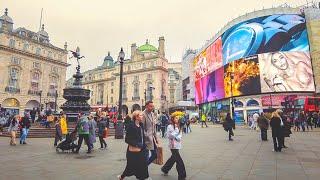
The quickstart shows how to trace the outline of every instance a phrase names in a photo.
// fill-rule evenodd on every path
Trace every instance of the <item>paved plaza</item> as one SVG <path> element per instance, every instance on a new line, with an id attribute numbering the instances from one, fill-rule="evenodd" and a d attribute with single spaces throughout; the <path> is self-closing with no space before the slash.
<path id="1" fill-rule="evenodd" d="M 269 142 L 261 142 L 257 131 L 250 130 L 240 127 L 235 130 L 235 140 L 232 142 L 227 141 L 227 133 L 219 126 L 211 126 L 205 129 L 194 124 L 192 133 L 184 136 L 181 153 L 185 163 L 187 172 L 187 179 L 198 180 L 229 179 L 288 179 L 292 180 L 297 179 L 301 180 L 306 179 L 320 179 L 320 131 L 306 132 L 294 132 L 292 136 L 288 139 L 286 144 L 289 148 L 280 153 L 272 152 L 272 143 L 269 132 Z M 123 140 L 108 139 L 108 144 L 109 148 L 106 150 L 96 150 L 88 156 L 85 152 L 86 149 L 82 149 L 80 154 L 57 154 L 53 146 L 53 139 L 28 139 L 28 145 L 18 145 L 14 147 L 9 146 L 9 138 L 0 137 L 0 149 L 1 153 L 0 160 L 0 179 L 5 180 L 9 179 L 13 180 L 28 179 L 33 180 L 42 179 L 75 180 L 84 179 L 103 180 L 101 179 L 115 180 L 117 175 L 123 171 L 126 163 L 125 157 L 126 145 Z M 161 176 L 160 170 L 160 166 L 152 164 L 149 169 L 150 176 L 154 180 L 173 180 L 177 179 L 177 174 L 175 166 L 167 177 Z M 165 151 L 164 154 L 166 160 L 170 154 L 165 141 L 163 141 Z M 132 177 L 130 179 L 136 179 Z"/>

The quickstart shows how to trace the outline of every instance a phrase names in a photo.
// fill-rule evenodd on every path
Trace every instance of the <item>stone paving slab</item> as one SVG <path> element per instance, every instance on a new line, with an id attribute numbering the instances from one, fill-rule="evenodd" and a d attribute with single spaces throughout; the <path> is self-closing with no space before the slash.
<path id="1" fill-rule="evenodd" d="M 319 179 L 320 175 L 320 146 L 319 142 L 320 134 L 320 129 L 310 132 L 294 132 L 291 137 L 286 139 L 286 144 L 289 148 L 280 153 L 272 152 L 273 145 L 270 136 L 272 132 L 268 132 L 269 137 L 269 141 L 265 142 L 260 141 L 259 137 L 259 132 L 247 129 L 242 127 L 235 130 L 234 142 L 227 141 L 227 133 L 223 130 L 221 126 L 211 126 L 208 128 L 202 128 L 197 125 L 192 125 L 193 132 L 183 137 L 183 148 L 180 153 L 185 162 L 188 178 L 194 180 L 235 179 L 266 179 L 270 180 L 275 179 Z M 113 138 L 107 138 L 108 150 L 100 150 L 96 149 L 92 154 L 87 155 L 83 147 L 80 154 L 56 153 L 53 147 L 53 139 L 28 139 L 29 144 L 25 145 L 9 146 L 9 138 L 0 137 L 0 180 L 30 180 L 41 180 L 45 179 L 54 180 L 69 180 L 90 179 L 99 180 L 106 179 L 115 180 L 117 175 L 123 171 L 126 163 L 125 155 L 126 149 L 126 145 L 123 140 L 116 140 Z M 150 177 L 154 180 L 172 180 L 177 179 L 177 173 L 174 166 L 168 177 L 161 176 L 160 170 L 160 166 L 152 164 L 149 169 Z M 171 153 L 167 147 L 167 142 L 163 139 L 164 153 L 165 161 Z M 136 179 L 133 177 L 127 179 Z M 99 146 L 97 142 L 95 146 Z"/>

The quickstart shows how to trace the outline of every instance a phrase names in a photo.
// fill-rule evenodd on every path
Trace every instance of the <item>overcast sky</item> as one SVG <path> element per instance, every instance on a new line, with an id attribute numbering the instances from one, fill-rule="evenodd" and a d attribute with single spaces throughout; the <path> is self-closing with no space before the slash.
<path id="1" fill-rule="evenodd" d="M 158 36 L 165 36 L 166 57 L 171 62 L 176 62 L 181 61 L 184 50 L 188 48 L 198 49 L 229 21 L 243 14 L 264 8 L 269 8 L 273 6 L 277 6 L 286 2 L 290 5 L 295 6 L 306 3 L 306 0 L 121 0 L 30 0 L 0 0 L 1 16 L 7 6 L 9 10 L 9 16 L 13 18 L 14 24 L 14 28 L 23 27 L 33 31 L 38 31 L 40 20 L 41 8 L 43 8 L 43 17 L 42 21 L 53 45 L 63 48 L 64 42 L 68 42 L 68 49 L 75 49 L 78 45 L 81 50 L 81 54 L 86 57 L 82 62 L 82 71 L 94 68 L 102 63 L 109 50 L 115 60 L 121 47 L 123 47 L 128 58 L 129 57 L 131 44 L 135 42 L 139 46 L 145 43 L 146 39 L 155 46 L 158 47 Z M 68 68 L 67 79 L 75 72 L 75 61 L 70 59 L 69 63 L 73 65 Z"/>

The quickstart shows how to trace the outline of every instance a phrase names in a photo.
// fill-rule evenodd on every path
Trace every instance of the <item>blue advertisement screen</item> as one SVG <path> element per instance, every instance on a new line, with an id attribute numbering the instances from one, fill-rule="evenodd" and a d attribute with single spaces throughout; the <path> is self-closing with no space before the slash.
<path id="1" fill-rule="evenodd" d="M 288 14 L 284 15 L 273 15 L 267 16 L 251 19 L 247 21 L 242 22 L 232 27 L 223 33 L 222 38 L 222 48 L 223 66 L 235 60 L 252 55 L 272 52 L 285 51 L 309 51 L 309 44 L 307 34 L 305 18 L 303 16 L 294 14 Z"/>

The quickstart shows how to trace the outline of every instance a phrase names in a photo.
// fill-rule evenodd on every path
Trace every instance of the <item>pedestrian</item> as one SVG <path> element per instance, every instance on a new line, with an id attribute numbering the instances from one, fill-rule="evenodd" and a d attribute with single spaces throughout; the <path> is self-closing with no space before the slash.
<path id="1" fill-rule="evenodd" d="M 37 113 L 34 107 L 30 112 L 31 120 L 32 118 L 32 123 L 36 122 L 35 121 L 36 113 Z"/>
<path id="2" fill-rule="evenodd" d="M 282 137 L 281 141 L 282 140 L 281 144 L 282 148 L 287 148 L 289 147 L 285 146 L 285 137 L 290 137 L 290 134 L 292 134 L 291 130 L 291 126 L 289 120 L 288 122 L 288 117 L 284 114 L 282 110 L 279 109 L 277 110 L 283 123 L 282 130 Z"/>
<path id="3" fill-rule="evenodd" d="M 107 148 L 107 144 L 105 140 L 104 139 L 106 128 L 108 127 L 107 124 L 107 123 L 104 117 L 106 117 L 103 114 L 104 113 L 106 112 L 103 112 L 102 115 L 100 118 L 98 115 L 97 120 L 98 120 L 97 124 L 98 130 L 98 135 L 101 147 L 100 145 L 100 149 L 105 149 Z"/>
<path id="4" fill-rule="evenodd" d="M 225 131 L 229 132 L 229 141 L 233 141 L 232 136 L 234 136 L 233 129 L 235 129 L 235 123 L 233 119 L 231 117 L 230 113 L 227 113 L 225 120 L 223 124 L 223 126 L 225 130 Z"/>
<path id="5" fill-rule="evenodd" d="M 16 134 L 19 128 L 19 120 L 18 122 L 19 116 L 17 115 L 15 116 L 11 119 L 11 120 L 8 130 L 9 134 L 10 132 L 11 137 L 10 141 L 10 145 L 15 146 L 16 144 Z"/>
<path id="6" fill-rule="evenodd" d="M 132 114 L 132 122 L 129 123 L 127 129 L 125 139 L 125 141 L 128 145 L 126 154 L 127 162 L 125 169 L 121 175 L 117 175 L 119 180 L 123 180 L 125 177 L 134 176 L 138 179 L 141 180 L 149 178 L 148 167 L 148 163 L 146 160 L 146 153 L 147 155 L 148 151 L 146 148 L 146 143 L 147 137 L 145 137 L 144 132 L 144 127 L 142 122 L 144 118 L 143 117 L 143 113 L 140 111 L 134 111 Z M 147 106 L 151 104 L 149 102 Z"/>
<path id="7" fill-rule="evenodd" d="M 94 147 L 94 143 L 96 142 L 96 132 L 97 124 L 92 114 L 91 113 L 88 117 L 89 133 L 89 142 L 91 147 L 91 151 Z"/>
<path id="8" fill-rule="evenodd" d="M 306 122 L 307 126 L 307 130 L 309 131 L 309 126 L 312 131 L 313 129 L 313 124 L 312 126 L 313 118 L 313 117 L 311 113 L 309 111 L 307 119 L 307 124 Z"/>
<path id="9" fill-rule="evenodd" d="M 60 115 L 61 115 L 60 120 L 60 124 L 61 128 L 62 138 L 64 138 L 65 140 L 67 133 L 68 135 L 68 129 L 66 116 L 64 112 L 61 112 Z"/>
<path id="10" fill-rule="evenodd" d="M 256 112 L 257 113 L 254 113 L 252 117 L 253 119 L 253 128 L 254 130 L 258 130 L 257 127 L 258 127 L 258 123 L 257 123 L 259 116 L 260 115 Z"/>
<path id="11" fill-rule="evenodd" d="M 269 127 L 269 121 L 265 116 L 263 112 L 261 112 L 261 114 L 257 121 L 259 127 L 261 131 L 261 139 L 262 141 L 266 141 L 268 140 L 267 137 L 267 131 Z"/>
<path id="12" fill-rule="evenodd" d="M 146 138 L 145 142 L 147 147 L 147 150 L 149 150 L 151 154 L 150 158 L 149 156 L 149 153 L 146 154 L 147 164 L 150 165 L 157 157 L 157 149 L 159 142 L 156 131 L 156 124 L 157 118 L 153 111 L 154 110 L 154 106 L 152 101 L 147 101 L 145 106 L 146 108 L 143 112 L 143 118 L 142 122 L 144 126 L 144 131 Z"/>
<path id="13" fill-rule="evenodd" d="M 31 126 L 29 115 L 30 114 L 26 113 L 25 112 L 24 117 L 23 116 L 20 123 L 22 131 L 22 135 L 20 137 L 20 144 L 27 144 L 26 141 L 27 136 L 30 128 Z"/>
<path id="14" fill-rule="evenodd" d="M 192 132 L 191 129 L 191 125 L 190 127 L 191 123 L 191 121 L 189 118 L 186 123 L 186 131 L 187 133 Z"/>
<path id="15" fill-rule="evenodd" d="M 55 119 L 55 134 L 54 147 L 56 147 L 58 142 L 62 140 L 62 131 L 60 122 L 60 118 L 59 120 L 56 116 Z"/>
<path id="16" fill-rule="evenodd" d="M 319 117 L 317 112 L 313 112 L 312 117 L 313 115 L 313 122 L 312 123 L 314 124 L 314 128 L 317 128 L 318 124 L 318 121 Z"/>
<path id="17" fill-rule="evenodd" d="M 299 119 L 302 131 L 305 132 L 306 119 L 306 115 L 305 115 L 304 111 L 301 111 L 299 117 Z"/>
<path id="18" fill-rule="evenodd" d="M 183 160 L 180 155 L 179 150 L 180 150 L 182 146 L 181 141 L 182 143 L 182 130 L 180 126 L 179 119 L 177 116 L 173 116 L 170 123 L 167 128 L 167 135 L 169 142 L 169 146 L 171 153 L 171 157 L 169 158 L 161 169 L 161 172 L 162 170 L 164 176 L 167 176 L 169 171 L 170 171 L 174 164 L 176 163 L 176 169 L 178 173 L 178 180 L 182 180 L 186 179 L 186 173 L 185 166 Z"/>
<path id="19" fill-rule="evenodd" d="M 203 113 L 201 117 L 201 126 L 203 129 L 203 124 L 207 125 L 205 126 L 208 127 L 208 126 L 206 122 L 206 115 Z"/>
<path id="20" fill-rule="evenodd" d="M 272 130 L 272 134 L 274 146 L 274 150 L 273 151 L 277 152 L 281 152 L 282 146 L 281 144 L 283 136 L 282 131 L 282 126 L 284 126 L 284 125 L 280 116 L 278 113 L 278 111 L 274 111 L 272 114 L 271 120 L 270 121 L 270 125 Z"/>
<path id="21" fill-rule="evenodd" d="M 131 123 L 131 119 L 129 115 L 127 114 L 124 120 L 124 124 L 125 128 L 126 129 L 129 123 L 130 124 Z"/>
<path id="22" fill-rule="evenodd" d="M 165 113 L 166 112 L 162 112 L 162 115 L 160 117 L 161 126 L 162 138 L 166 137 L 165 136 L 167 126 L 169 121 Z"/>
<path id="23" fill-rule="evenodd" d="M 81 147 L 83 140 L 85 140 L 85 142 L 87 145 L 88 149 L 87 153 L 91 153 L 91 148 L 89 140 L 89 130 L 88 117 L 83 115 L 84 114 L 80 114 L 79 119 L 77 123 L 75 131 L 78 132 L 78 137 L 79 135 L 78 142 L 78 146 L 76 151 L 74 152 L 78 154 Z"/>

